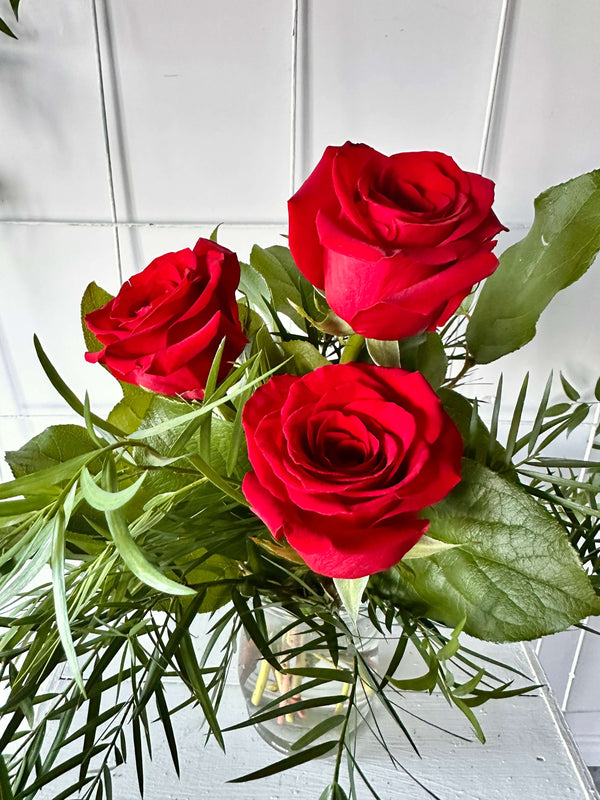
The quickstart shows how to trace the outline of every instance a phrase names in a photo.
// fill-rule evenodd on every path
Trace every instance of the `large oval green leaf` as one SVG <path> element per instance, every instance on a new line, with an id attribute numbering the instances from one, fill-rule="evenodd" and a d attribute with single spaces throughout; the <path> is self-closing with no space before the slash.
<path id="1" fill-rule="evenodd" d="M 503 253 L 497 270 L 486 281 L 471 317 L 466 333 L 469 350 L 479 364 L 489 363 L 521 347 L 534 337 L 538 318 L 555 295 L 581 277 L 593 262 L 600 248 L 600 170 L 595 170 L 547 190 L 535 199 L 535 222 L 526 237 Z"/>
<path id="2" fill-rule="evenodd" d="M 464 631 L 479 638 L 494 641 L 515 641 L 531 639 L 564 629 L 588 615 L 600 613 L 600 602 L 564 530 L 547 511 L 520 487 L 475 462 L 464 459 L 462 481 L 446 499 L 426 511 L 430 521 L 428 536 L 460 546 L 434 554 L 429 558 L 411 560 L 409 564 L 372 577 L 372 588 L 402 605 L 453 627 L 465 620 Z"/>

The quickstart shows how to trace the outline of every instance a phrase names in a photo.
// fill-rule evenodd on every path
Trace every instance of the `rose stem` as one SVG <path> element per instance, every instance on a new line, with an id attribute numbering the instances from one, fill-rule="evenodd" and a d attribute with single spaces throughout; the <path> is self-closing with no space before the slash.
<path id="1" fill-rule="evenodd" d="M 347 697 L 351 684 L 347 683 L 343 683 L 341 690 L 341 694 Z M 342 710 L 345 701 L 340 701 L 335 707 L 334 714 L 339 714 Z"/>
<path id="2" fill-rule="evenodd" d="M 275 671 L 275 677 L 281 694 L 287 692 L 290 687 L 287 685 L 289 681 L 290 676 L 286 675 L 286 676 L 281 675 L 279 672 Z M 286 715 L 280 715 L 277 719 L 278 724 L 282 724 L 284 720 L 289 723 L 293 723 L 293 714 L 289 713 L 284 714 Z"/>
<path id="3" fill-rule="evenodd" d="M 263 659 L 261 664 L 254 691 L 251 698 L 252 704 L 256 706 L 259 704 L 265 689 L 269 673 L 270 667 L 269 663 Z"/>
<path id="4" fill-rule="evenodd" d="M 364 337 L 354 333 L 348 340 L 342 351 L 340 362 L 342 364 L 351 362 L 357 359 L 364 345 L 365 341 Z"/>

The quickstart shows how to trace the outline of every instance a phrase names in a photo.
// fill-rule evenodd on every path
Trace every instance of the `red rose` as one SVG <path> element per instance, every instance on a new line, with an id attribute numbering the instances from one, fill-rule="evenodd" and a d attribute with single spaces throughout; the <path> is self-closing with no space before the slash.
<path id="1" fill-rule="evenodd" d="M 499 263 L 491 251 L 496 242 L 491 239 L 504 228 L 491 210 L 494 194 L 493 182 L 477 174 L 462 171 L 449 156 L 434 152 L 401 153 L 387 157 L 364 144 L 347 143 L 340 147 L 328 147 L 317 167 L 289 202 L 289 247 L 300 270 L 317 288 L 322 289 L 332 309 L 360 335 L 383 340 L 401 339 L 443 325 L 476 283 L 491 274 Z"/>
<path id="2" fill-rule="evenodd" d="M 88 352 L 85 356 L 88 362 L 101 362 L 119 380 L 134 384 L 168 395 L 180 395 L 187 399 L 201 399 L 211 364 L 222 339 L 226 339 L 219 377 L 224 377 L 247 342 L 240 325 L 235 293 L 240 277 L 240 269 L 237 257 L 233 252 L 207 239 L 199 239 L 193 250 L 187 249 L 161 256 L 123 285 L 116 297 L 103 307 L 87 315 L 84 322 L 105 347 L 100 352 Z"/>
<path id="3" fill-rule="evenodd" d="M 418 540 L 427 528 L 427 520 L 418 518 L 419 511 L 443 498 L 459 481 L 463 445 L 460 434 L 421 373 L 354 363 L 324 366 L 300 378 L 286 375 L 273 377 L 250 397 L 242 411 L 249 458 L 254 470 L 245 475 L 242 489 L 252 508 L 278 540 L 284 536 L 315 572 L 339 578 L 359 577 L 392 567 Z"/>

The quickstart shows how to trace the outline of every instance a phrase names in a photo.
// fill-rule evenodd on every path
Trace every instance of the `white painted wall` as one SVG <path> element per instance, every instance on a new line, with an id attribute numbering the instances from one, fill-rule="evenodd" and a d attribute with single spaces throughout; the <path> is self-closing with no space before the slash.
<path id="1" fill-rule="evenodd" d="M 18 42 L 0 38 L 0 450 L 19 446 L 26 436 L 66 417 L 62 403 L 37 366 L 30 337 L 36 331 L 62 375 L 80 396 L 88 388 L 95 408 L 106 410 L 118 395 L 110 377 L 84 362 L 78 315 L 79 297 L 92 278 L 110 290 L 158 254 L 190 245 L 222 221 L 222 241 L 245 257 L 252 243 L 273 244 L 286 232 L 285 202 L 292 187 L 306 176 L 327 144 L 362 140 L 388 153 L 412 149 L 440 149 L 452 154 L 465 169 L 482 169 L 497 182 L 497 212 L 510 229 L 500 246 L 521 238 L 531 221 L 533 197 L 544 188 L 600 165 L 600 105 L 598 101 L 600 4 L 591 0 L 299 0 L 296 21 L 294 0 L 219 0 L 23 0 Z M 578 387 L 589 392 L 599 374 L 600 346 L 595 311 L 600 275 L 597 268 L 557 298 L 540 323 L 537 340 L 503 362 L 507 400 L 515 396 L 525 370 L 533 371 L 531 414 L 550 368 L 562 369 Z M 600 639 L 574 630 L 542 642 L 539 656 L 589 763 L 600 763 L 600 703 L 596 677 Z M 589 427 L 567 441 L 564 452 L 583 457 Z M 478 379 L 492 386 L 498 371 L 492 366 Z M 487 112 L 495 75 L 498 79 L 491 117 Z M 502 21 L 506 23 L 502 51 L 496 50 Z M 10 13 L 8 0 L 0 0 L 0 17 Z"/>

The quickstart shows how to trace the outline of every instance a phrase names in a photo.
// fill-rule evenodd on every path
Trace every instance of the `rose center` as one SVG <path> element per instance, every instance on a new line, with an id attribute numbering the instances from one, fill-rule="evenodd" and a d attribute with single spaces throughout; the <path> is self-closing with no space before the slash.
<path id="1" fill-rule="evenodd" d="M 379 190 L 383 196 L 387 198 L 395 206 L 406 211 L 417 213 L 426 213 L 432 209 L 432 203 L 415 185 L 407 181 L 399 180 L 397 175 L 393 172 L 388 172 L 383 175 L 379 186 Z"/>
<path id="2" fill-rule="evenodd" d="M 333 432 L 324 437 L 322 457 L 333 467 L 339 469 L 345 469 L 358 466 L 364 462 L 368 455 L 366 451 L 364 443 L 351 438 L 347 434 L 343 434 L 339 432 Z"/>

